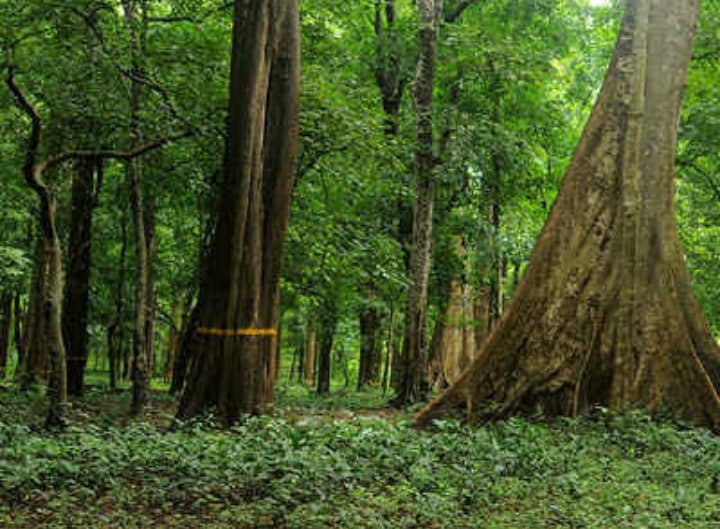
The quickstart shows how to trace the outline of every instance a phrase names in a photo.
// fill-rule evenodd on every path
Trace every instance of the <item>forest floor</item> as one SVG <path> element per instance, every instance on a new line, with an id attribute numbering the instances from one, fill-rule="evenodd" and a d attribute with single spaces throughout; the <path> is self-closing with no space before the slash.
<path id="1" fill-rule="evenodd" d="M 638 412 L 618 417 L 601 410 L 586 419 L 552 421 L 517 419 L 470 429 L 452 421 L 438 423 L 432 432 L 412 429 L 409 416 L 387 408 L 380 392 L 341 392 L 320 400 L 302 387 L 280 388 L 274 416 L 248 419 L 228 432 L 214 428 L 211 418 L 170 428 L 175 399 L 156 390 L 146 420 L 128 420 L 129 393 L 93 388 L 82 401 L 72 402 L 71 427 L 63 434 L 47 434 L 41 430 L 44 399 L 41 392 L 21 395 L 9 387 L 0 388 L 0 528 L 272 528 L 276 529 L 365 528 L 452 528 L 517 529 L 555 528 L 720 529 L 720 438 L 707 431 L 665 421 L 656 421 Z"/>

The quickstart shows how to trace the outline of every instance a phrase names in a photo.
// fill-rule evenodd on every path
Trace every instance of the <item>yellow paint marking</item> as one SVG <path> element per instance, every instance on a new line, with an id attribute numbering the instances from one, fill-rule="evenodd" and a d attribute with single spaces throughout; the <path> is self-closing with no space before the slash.
<path id="1" fill-rule="evenodd" d="M 276 336 L 278 332 L 274 329 L 259 329 L 255 328 L 235 329 L 229 329 L 207 328 L 201 327 L 196 330 L 196 333 L 200 335 L 219 336 L 225 337 L 246 336 Z"/>

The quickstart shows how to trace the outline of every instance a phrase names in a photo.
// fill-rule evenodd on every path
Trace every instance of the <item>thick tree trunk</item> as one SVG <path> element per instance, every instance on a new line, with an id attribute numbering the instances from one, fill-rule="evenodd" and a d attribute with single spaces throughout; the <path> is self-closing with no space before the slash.
<path id="1" fill-rule="evenodd" d="M 402 380 L 394 404 L 406 405 L 425 400 L 428 392 L 427 373 L 428 354 L 427 347 L 427 294 L 430 270 L 435 179 L 433 172 L 434 167 L 433 144 L 433 122 L 432 113 L 438 26 L 442 8 L 442 0 L 418 0 L 419 20 L 419 39 L 420 51 L 414 85 L 414 101 L 417 115 L 415 165 L 415 202 L 410 260 L 410 286 L 407 299 L 403 348 L 403 367 Z"/>
<path id="2" fill-rule="evenodd" d="M 467 253 L 461 240 L 457 240 L 457 254 L 465 265 L 465 269 L 458 276 L 451 279 L 448 299 L 436 323 L 435 331 L 432 338 L 430 353 L 429 379 L 432 385 L 443 388 L 458 379 L 460 375 L 470 364 L 477 350 L 476 335 L 475 305 L 472 288 L 468 281 Z"/>
<path id="3" fill-rule="evenodd" d="M 299 73 L 299 24 L 296 0 L 236 0 L 232 56 L 229 131 L 217 223 L 200 286 L 197 325 L 188 343 L 190 366 L 178 413 L 180 418 L 188 418 L 214 406 L 227 424 L 233 424 L 242 413 L 261 413 L 272 398 L 274 384 L 276 343 L 279 314 L 279 281 L 288 221 L 296 151 Z"/>
<path id="4" fill-rule="evenodd" d="M 72 187 L 70 232 L 68 247 L 68 268 L 63 309 L 63 334 L 67 355 L 68 394 L 73 395 L 81 395 L 83 391 L 84 373 L 88 355 L 88 336 L 87 327 L 88 321 L 91 262 L 92 217 L 95 204 L 94 185 L 94 173 L 96 162 L 91 157 L 79 160 L 73 176 Z"/>
<path id="5" fill-rule="evenodd" d="M 12 314 L 12 302 L 13 298 L 12 294 L 6 293 L 0 294 L 0 382 L 6 377 L 6 372 L 8 364 L 10 345 L 11 326 Z"/>
<path id="6" fill-rule="evenodd" d="M 317 357 L 316 359 L 317 343 L 317 332 L 315 322 L 308 322 L 306 332 L 305 344 L 304 377 L 306 383 L 308 387 L 313 387 L 315 384 Z"/>
<path id="7" fill-rule="evenodd" d="M 595 107 L 518 290 L 500 322 L 473 363 L 456 384 L 419 414 L 418 423 L 460 411 L 468 421 L 503 416 L 541 407 L 547 415 L 577 415 L 599 405 L 618 410 L 630 408 L 666 409 L 686 419 L 720 429 L 720 352 L 694 295 L 677 233 L 674 206 L 674 167 L 680 104 L 684 90 L 698 10 L 698 0 L 630 0 L 612 63 Z M 482 406 L 495 401 L 496 407 Z"/>

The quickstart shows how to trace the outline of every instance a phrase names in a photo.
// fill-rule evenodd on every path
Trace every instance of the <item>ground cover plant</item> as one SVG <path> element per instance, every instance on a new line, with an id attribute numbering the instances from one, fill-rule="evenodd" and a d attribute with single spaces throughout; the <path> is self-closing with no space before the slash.
<path id="1" fill-rule="evenodd" d="M 272 416 L 247 418 L 229 431 L 216 429 L 210 417 L 168 429 L 169 418 L 159 413 L 155 422 L 135 421 L 121 425 L 111 411 L 114 403 L 128 400 L 129 395 L 90 394 L 88 401 L 99 406 L 89 417 L 83 409 L 74 410 L 76 426 L 61 434 L 48 435 L 37 429 L 42 420 L 37 397 L 19 396 L 5 390 L 0 398 L 0 525 L 10 528 L 45 527 L 382 528 L 526 528 L 553 527 L 582 528 L 714 528 L 720 523 L 720 439 L 705 430 L 654 419 L 640 412 L 616 416 L 604 409 L 580 419 L 512 419 L 502 423 L 471 428 L 452 421 L 437 422 L 431 432 L 412 428 L 408 415 L 383 416 L 384 408 L 359 408 L 339 416 L 333 412 L 343 397 L 294 403 L 290 400 Z M 167 410 L 169 402 L 155 397 L 150 407 Z"/>

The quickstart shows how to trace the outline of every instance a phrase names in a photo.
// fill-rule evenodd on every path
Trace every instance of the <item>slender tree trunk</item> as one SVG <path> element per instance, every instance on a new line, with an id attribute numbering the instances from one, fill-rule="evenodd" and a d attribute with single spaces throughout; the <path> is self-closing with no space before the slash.
<path id="1" fill-rule="evenodd" d="M 383 372 L 382 383 L 383 396 L 386 394 L 389 387 L 390 379 L 390 367 L 392 364 L 394 358 L 392 353 L 394 340 L 394 327 L 395 313 L 394 308 L 391 304 L 388 322 L 388 332 L 386 346 L 386 352 Z"/>
<path id="2" fill-rule="evenodd" d="M 147 359 L 147 369 L 149 378 L 152 378 L 155 371 L 155 331 L 156 309 L 156 295 L 154 265 L 157 253 L 157 243 L 155 231 L 155 203 L 153 197 L 147 197 L 143 213 L 145 217 L 144 222 L 144 226 L 146 235 L 147 253 L 147 294 L 145 317 L 145 328 Z"/>
<path id="3" fill-rule="evenodd" d="M 25 312 L 22 307 L 20 294 L 16 293 L 14 298 L 13 305 L 13 316 L 14 336 L 14 340 L 17 356 L 16 370 L 20 371 L 20 368 L 23 364 L 25 356 L 25 344 L 23 336 L 23 329 L 25 318 Z"/>
<path id="4" fill-rule="evenodd" d="M 130 191 L 130 201 L 133 222 L 136 258 L 135 313 L 133 329 L 131 378 L 132 376 L 132 402 L 131 409 L 134 414 L 143 413 L 148 397 L 149 373 L 147 327 L 148 300 L 150 296 L 150 267 L 141 178 L 141 161 L 136 158 L 127 163 L 127 178 Z M 131 42 L 131 55 L 132 71 L 135 77 L 142 77 L 145 33 L 147 29 L 144 0 L 124 0 L 123 4 L 126 22 L 130 32 Z M 140 117 L 142 98 L 142 85 L 135 78 L 131 82 L 130 105 L 131 150 L 141 144 Z"/>
<path id="5" fill-rule="evenodd" d="M 174 366 L 180 342 L 184 322 L 183 305 L 183 301 L 182 297 L 175 296 L 173 300 L 171 313 L 172 319 L 169 326 L 167 340 L 167 351 L 165 356 L 165 360 L 163 368 L 163 380 L 167 382 L 172 380 Z"/>
<path id="6" fill-rule="evenodd" d="M 70 232 L 68 247 L 68 269 L 63 308 L 63 333 L 67 355 L 68 394 L 73 395 L 81 395 L 83 391 L 84 373 L 88 355 L 88 336 L 87 327 L 88 321 L 91 263 L 92 217 L 95 205 L 94 182 L 94 171 L 97 163 L 91 157 L 79 160 L 73 176 L 72 187 Z"/>
<path id="7" fill-rule="evenodd" d="M 49 367 L 49 360 L 43 321 L 43 312 L 45 292 L 48 274 L 48 261 L 42 238 L 38 237 L 33 260 L 33 271 L 27 312 L 23 334 L 23 341 L 25 345 L 25 353 L 16 373 L 16 377 L 23 389 L 27 389 L 41 379 L 47 378 Z"/>
<path id="8" fill-rule="evenodd" d="M 414 99 L 417 117 L 416 128 L 415 173 L 415 201 L 412 243 L 410 259 L 410 285 L 406 307 L 403 352 L 403 366 L 402 381 L 394 404 L 402 406 L 425 400 L 428 392 L 426 369 L 428 360 L 427 341 L 427 292 L 430 271 L 435 178 L 433 172 L 434 167 L 433 144 L 433 120 L 432 116 L 438 25 L 442 10 L 442 0 L 418 0 L 419 20 L 420 25 L 418 33 L 420 52 L 414 84 Z"/>
<path id="9" fill-rule="evenodd" d="M 630 0 L 607 77 L 551 212 L 513 300 L 476 359 L 459 381 L 420 414 L 417 421 L 424 424 L 436 417 L 460 412 L 469 421 L 508 415 L 542 408 L 547 415 L 576 415 L 601 405 L 618 411 L 629 408 L 666 409 L 683 418 L 720 430 L 720 351 L 694 295 L 677 232 L 674 207 L 674 169 L 678 123 L 698 11 L 697 0 Z M 498 405 L 487 408 L 482 403 L 495 401 Z"/>
<path id="10" fill-rule="evenodd" d="M 291 375 L 290 380 L 291 383 L 298 382 L 302 383 L 304 379 L 305 367 L 305 350 L 304 339 L 302 344 L 296 344 L 294 350 L 297 351 L 297 368 L 295 372 Z"/>
<path id="11" fill-rule="evenodd" d="M 48 387 L 48 393 L 50 404 L 46 421 L 46 427 L 64 427 L 66 423 L 67 393 L 67 378 L 65 352 L 62 334 L 62 299 L 63 295 L 62 268 L 62 254 L 59 239 L 55 225 L 55 207 L 54 200 L 49 197 L 49 203 L 41 208 L 41 220 L 44 250 L 48 265 L 48 270 L 43 307 L 43 321 L 50 364 L 50 369 Z"/>
<path id="12" fill-rule="evenodd" d="M 290 207 L 296 149 L 299 75 L 299 24 L 296 0 L 236 0 L 233 40 L 228 143 L 224 165 L 223 191 L 220 195 L 217 223 L 200 286 L 196 327 L 188 343 L 190 364 L 187 381 L 178 412 L 179 418 L 188 418 L 214 406 L 227 424 L 233 424 L 242 413 L 261 413 L 271 400 L 274 386 L 277 330 L 279 318 L 279 282 Z"/>
<path id="13" fill-rule="evenodd" d="M 125 213 L 125 209 L 123 209 L 120 222 L 121 236 L 121 243 L 118 267 L 118 273 L 115 290 L 115 298 L 114 303 L 115 307 L 113 319 L 107 329 L 108 352 L 110 367 L 110 387 L 116 389 L 118 377 L 122 375 L 120 367 L 124 337 L 124 310 L 125 300 L 124 291 L 126 271 L 126 266 L 127 244 L 128 240 L 127 233 L 127 218 Z"/>
<path id="14" fill-rule="evenodd" d="M 0 294 L 0 381 L 6 377 L 6 372 L 8 365 L 8 361 L 10 346 L 10 341 L 12 313 L 12 302 L 13 298 L 12 294 L 6 293 Z"/>
<path id="15" fill-rule="evenodd" d="M 334 314 L 334 309 L 330 309 L 332 313 L 323 317 L 320 325 L 319 348 L 317 393 L 321 395 L 326 395 L 330 393 L 331 373 L 331 362 L 333 345 L 337 322 Z"/>
<path id="16" fill-rule="evenodd" d="M 307 325 L 305 344 L 305 365 L 304 376 L 307 386 L 312 387 L 315 385 L 317 358 L 316 360 L 317 340 L 317 335 L 316 324 L 310 320 Z"/>

